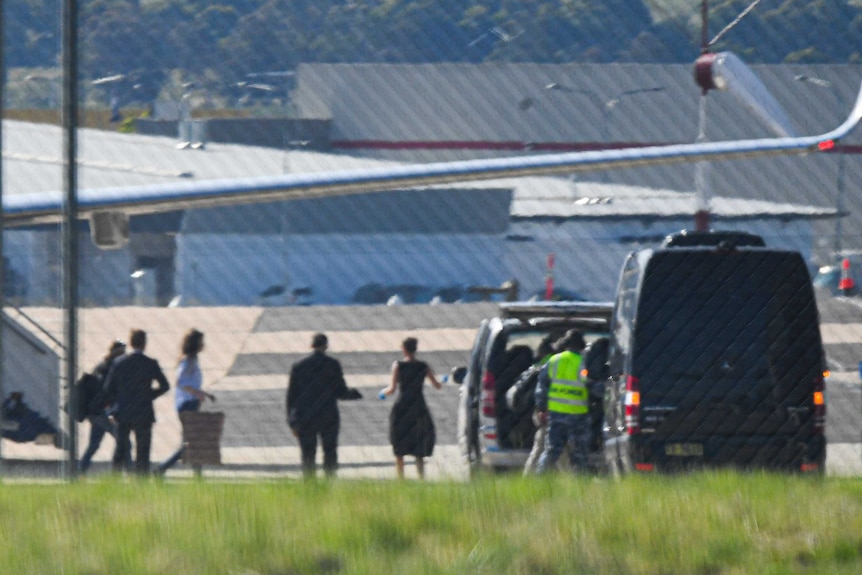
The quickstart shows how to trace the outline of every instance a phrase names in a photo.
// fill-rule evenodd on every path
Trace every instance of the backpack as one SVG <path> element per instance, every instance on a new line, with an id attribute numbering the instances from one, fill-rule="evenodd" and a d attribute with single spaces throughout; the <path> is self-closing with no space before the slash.
<path id="1" fill-rule="evenodd" d="M 75 384 L 77 403 L 76 418 L 78 422 L 83 422 L 88 415 L 91 402 L 101 388 L 102 384 L 101 380 L 97 375 L 90 373 L 84 373 Z"/>
<path id="2" fill-rule="evenodd" d="M 506 401 L 510 409 L 516 412 L 521 413 L 528 410 L 532 410 L 535 404 L 534 394 L 540 373 L 544 364 L 535 364 L 524 371 L 519 377 L 516 382 L 506 393 Z"/>

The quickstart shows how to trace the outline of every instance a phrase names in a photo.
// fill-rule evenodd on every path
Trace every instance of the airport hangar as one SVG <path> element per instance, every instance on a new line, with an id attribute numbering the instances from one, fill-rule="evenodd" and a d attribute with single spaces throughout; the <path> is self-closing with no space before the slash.
<path id="1" fill-rule="evenodd" d="M 119 250 L 103 251 L 82 240 L 81 298 L 84 305 L 285 305 L 303 293 L 305 303 L 344 304 L 364 285 L 493 286 L 517 278 L 523 295 L 543 289 L 548 254 L 555 254 L 554 282 L 592 300 L 611 298 L 624 255 L 632 249 L 653 244 L 668 233 L 691 227 L 695 209 L 693 165 L 679 165 L 557 178 L 532 178 L 320 199 L 181 211 L 133 218 L 130 244 Z M 255 121 L 253 134 L 240 122 L 220 131 L 200 114 L 205 142 L 201 149 L 177 149 L 177 137 L 80 130 L 80 188 L 93 188 L 390 165 L 405 161 L 427 161 L 692 141 L 695 137 L 698 95 L 688 65 L 450 65 L 304 65 L 299 68 L 290 121 Z M 838 154 L 813 157 L 739 161 L 717 164 L 708 170 L 714 228 L 760 232 L 770 245 L 798 249 L 813 262 L 822 230 L 834 226 Z M 4 193 L 61 189 L 62 133 L 54 126 L 7 121 L 4 131 Z M 849 102 L 859 68 L 836 66 L 755 66 L 803 133 L 816 133 L 838 124 L 845 110 L 823 104 L 824 96 L 795 76 L 827 77 Z M 15 279 L 11 301 L 24 305 L 56 305 L 60 294 L 60 238 L 56 227 L 6 230 L 7 258 Z M 709 94 L 709 139 L 770 136 L 768 129 L 724 93 Z M 302 140 L 309 125 L 318 130 L 305 148 L 239 145 L 267 139 L 282 142 Z M 176 121 L 140 121 L 140 131 L 180 133 Z M 853 153 L 844 164 L 844 186 L 851 190 L 860 178 Z"/>

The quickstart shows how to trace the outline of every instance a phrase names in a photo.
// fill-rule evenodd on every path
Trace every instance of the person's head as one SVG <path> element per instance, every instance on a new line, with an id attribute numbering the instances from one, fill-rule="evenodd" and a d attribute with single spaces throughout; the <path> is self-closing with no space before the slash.
<path id="1" fill-rule="evenodd" d="M 132 329 L 130 333 L 129 339 L 129 343 L 131 347 L 135 350 L 141 351 L 145 349 L 147 341 L 146 331 L 139 329 Z"/>
<path id="2" fill-rule="evenodd" d="M 324 352 L 328 347 L 328 339 L 326 335 L 322 333 L 317 333 L 313 336 L 311 346 L 315 351 Z"/>
<path id="3" fill-rule="evenodd" d="M 415 354 L 418 348 L 418 342 L 417 338 L 413 337 L 409 337 L 404 339 L 402 343 L 402 348 L 405 353 L 410 355 Z"/>
<path id="4" fill-rule="evenodd" d="M 182 341 L 181 350 L 182 355 L 186 357 L 195 357 L 203 350 L 204 344 L 204 334 L 198 330 L 193 328 L 186 333 Z"/>
<path id="5" fill-rule="evenodd" d="M 557 342 L 556 347 L 558 351 L 562 351 L 566 350 L 574 352 L 581 352 L 585 347 L 585 341 L 582 332 L 575 329 L 571 329 L 565 333 L 563 337 Z"/>
<path id="6" fill-rule="evenodd" d="M 555 352 L 554 339 L 552 334 L 548 334 L 542 339 L 537 348 L 536 353 L 536 357 L 539 359 L 545 358 L 547 356 Z"/>
<path id="7" fill-rule="evenodd" d="M 109 361 L 119 356 L 124 354 L 126 350 L 126 343 L 122 340 L 118 339 L 111 342 L 109 346 L 108 351 L 105 357 L 106 360 Z"/>

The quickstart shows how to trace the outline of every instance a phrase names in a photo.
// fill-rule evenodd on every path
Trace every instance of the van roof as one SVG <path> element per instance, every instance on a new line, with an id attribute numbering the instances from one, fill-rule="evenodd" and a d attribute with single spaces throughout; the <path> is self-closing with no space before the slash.
<path id="1" fill-rule="evenodd" d="M 761 236 L 743 231 L 697 231 L 683 230 L 677 233 L 667 236 L 661 245 L 662 248 L 679 247 L 692 247 L 701 246 L 716 247 L 721 246 L 729 248 L 740 247 L 765 247 L 766 243 Z"/>
<path id="2" fill-rule="evenodd" d="M 565 319 L 584 318 L 595 318 L 602 321 L 608 321 L 613 313 L 613 302 L 585 302 L 545 301 L 543 302 L 509 302 L 500 304 L 500 313 L 502 318 L 525 320 L 541 318 Z"/>

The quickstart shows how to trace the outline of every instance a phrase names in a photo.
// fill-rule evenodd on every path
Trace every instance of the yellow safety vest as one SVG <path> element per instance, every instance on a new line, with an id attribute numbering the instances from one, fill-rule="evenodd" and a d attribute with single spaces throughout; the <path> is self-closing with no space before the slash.
<path id="1" fill-rule="evenodd" d="M 563 414 L 580 415 L 587 414 L 589 410 L 588 395 L 588 390 L 580 375 L 580 370 L 582 359 L 580 355 L 569 351 L 565 351 L 555 355 L 550 359 L 548 367 L 548 374 L 550 381 L 548 397 L 548 411 Z"/>

